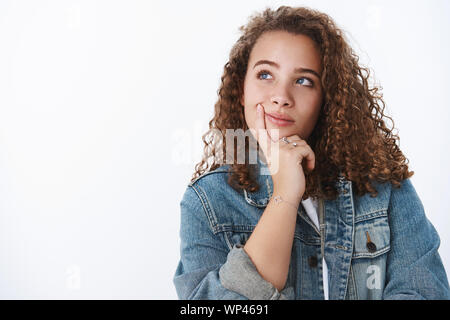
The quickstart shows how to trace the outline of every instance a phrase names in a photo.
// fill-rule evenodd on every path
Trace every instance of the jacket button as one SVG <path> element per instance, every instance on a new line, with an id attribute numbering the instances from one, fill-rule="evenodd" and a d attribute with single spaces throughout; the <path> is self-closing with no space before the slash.
<path id="1" fill-rule="evenodd" d="M 316 256 L 310 256 L 308 260 L 309 265 L 312 269 L 313 268 L 317 267 L 318 263 L 318 260 Z"/>
<path id="2" fill-rule="evenodd" d="M 372 253 L 376 251 L 377 249 L 376 245 L 372 242 L 367 242 L 366 245 L 367 248 L 370 253 Z"/>
<path id="3" fill-rule="evenodd" d="M 366 231 L 366 235 L 367 239 L 366 246 L 369 252 L 372 253 L 376 251 L 377 249 L 376 245 L 372 242 L 368 231 Z"/>

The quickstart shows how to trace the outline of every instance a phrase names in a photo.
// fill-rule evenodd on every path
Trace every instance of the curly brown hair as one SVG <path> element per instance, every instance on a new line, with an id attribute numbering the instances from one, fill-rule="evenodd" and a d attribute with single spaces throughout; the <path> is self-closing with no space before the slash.
<path id="1" fill-rule="evenodd" d="M 250 53 L 256 41 L 266 31 L 286 31 L 293 34 L 301 34 L 310 37 L 318 46 L 323 67 L 321 78 L 324 102 L 316 126 L 307 141 L 316 155 L 315 169 L 310 172 L 305 169 L 306 189 L 302 199 L 312 196 L 328 199 L 335 199 L 338 193 L 334 184 L 340 174 L 352 182 L 355 193 L 360 196 L 370 192 L 372 197 L 377 196 L 377 191 L 370 182 L 377 181 L 382 183 L 389 181 L 396 187 L 400 187 L 400 183 L 415 173 L 408 170 L 407 160 L 397 145 L 398 135 L 393 133 L 394 123 L 391 117 L 384 115 L 385 104 L 380 93 L 381 87 L 369 87 L 368 83 L 370 72 L 368 68 L 361 67 L 358 63 L 359 58 L 347 43 L 343 32 L 327 14 L 309 8 L 281 6 L 276 10 L 267 8 L 261 13 L 252 15 L 248 24 L 239 28 L 242 34 L 230 52 L 229 61 L 225 64 L 213 118 L 209 123 L 209 131 L 202 136 L 204 144 L 204 157 L 196 166 L 191 182 L 208 171 L 216 169 L 223 163 L 216 163 L 218 151 L 226 157 L 226 142 L 222 139 L 223 147 L 213 137 L 219 130 L 224 137 L 227 129 L 236 129 L 248 130 L 244 114 L 244 109 L 240 101 Z M 259 188 L 252 166 L 246 160 L 245 164 L 232 163 L 228 182 L 235 190 L 244 189 L 255 193 Z M 388 118 L 392 123 L 391 130 L 386 126 L 384 118 Z M 213 160 L 208 170 L 208 160 L 211 156 Z M 248 152 L 247 142 L 244 149 Z"/>

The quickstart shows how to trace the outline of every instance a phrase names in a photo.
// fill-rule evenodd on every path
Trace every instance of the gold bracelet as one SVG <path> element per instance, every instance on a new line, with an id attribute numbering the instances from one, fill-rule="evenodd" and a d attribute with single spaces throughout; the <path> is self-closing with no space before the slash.
<path id="1" fill-rule="evenodd" d="M 282 199 L 280 195 L 278 195 L 274 197 L 273 198 L 277 204 L 278 204 L 282 202 L 284 202 L 290 205 L 296 209 L 297 210 L 298 210 L 298 206 L 295 205 L 289 202 L 284 200 L 285 199 Z"/>

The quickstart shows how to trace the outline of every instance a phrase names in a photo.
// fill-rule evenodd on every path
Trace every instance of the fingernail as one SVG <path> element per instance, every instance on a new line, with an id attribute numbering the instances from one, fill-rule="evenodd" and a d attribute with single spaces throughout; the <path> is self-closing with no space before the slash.
<path id="1" fill-rule="evenodd" d="M 262 109 L 262 107 L 259 103 L 257 106 L 257 112 L 261 113 Z"/>

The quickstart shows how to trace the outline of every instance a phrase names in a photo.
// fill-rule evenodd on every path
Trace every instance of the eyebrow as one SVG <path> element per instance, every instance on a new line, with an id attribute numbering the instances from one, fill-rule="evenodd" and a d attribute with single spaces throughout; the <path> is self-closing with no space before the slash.
<path id="1" fill-rule="evenodd" d="M 309 73 L 314 75 L 320 79 L 320 76 L 315 70 L 306 68 L 299 67 L 299 68 L 294 69 L 294 72 L 299 73 Z M 261 60 L 257 62 L 256 62 L 253 68 L 253 69 L 257 66 L 263 64 L 267 64 L 273 66 L 277 68 L 280 68 L 279 64 L 278 64 L 275 62 L 268 60 Z"/>

